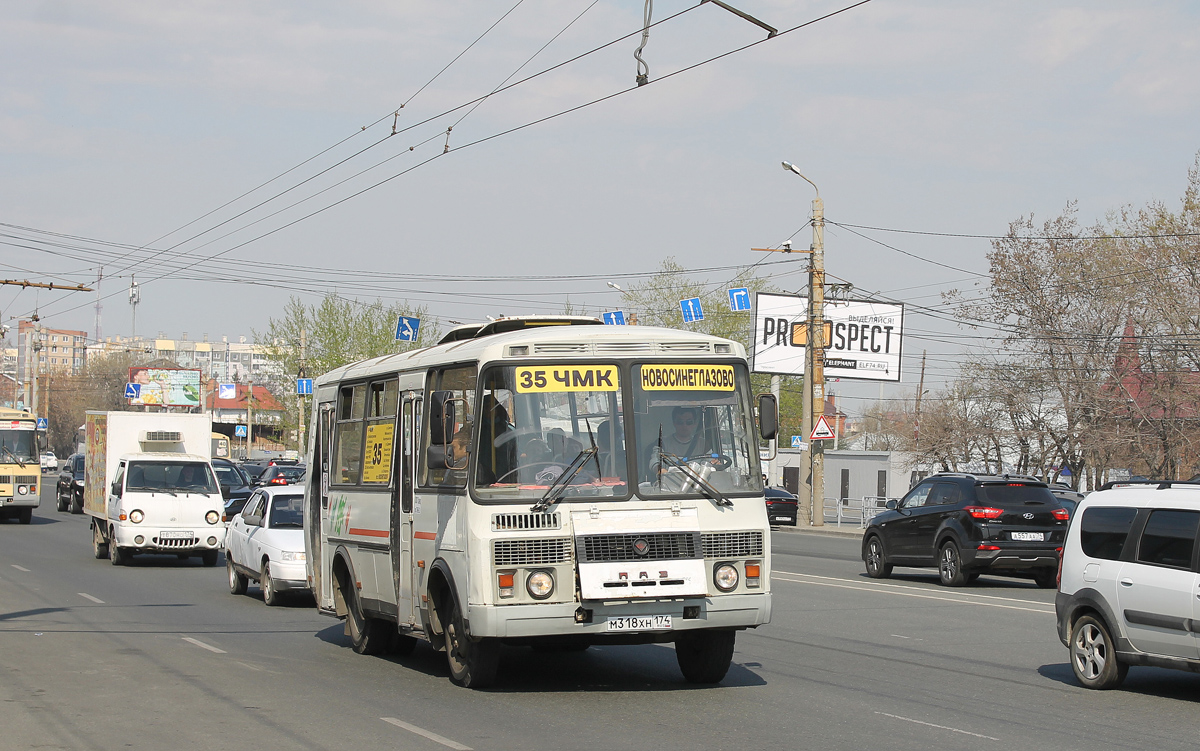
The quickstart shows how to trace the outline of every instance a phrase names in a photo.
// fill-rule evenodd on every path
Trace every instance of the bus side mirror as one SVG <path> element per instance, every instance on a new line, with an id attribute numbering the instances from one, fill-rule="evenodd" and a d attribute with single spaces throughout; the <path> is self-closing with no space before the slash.
<path id="1" fill-rule="evenodd" d="M 759 394 L 758 399 L 758 404 L 760 436 L 765 440 L 771 440 L 776 437 L 778 430 L 778 406 L 776 398 L 773 394 Z"/>

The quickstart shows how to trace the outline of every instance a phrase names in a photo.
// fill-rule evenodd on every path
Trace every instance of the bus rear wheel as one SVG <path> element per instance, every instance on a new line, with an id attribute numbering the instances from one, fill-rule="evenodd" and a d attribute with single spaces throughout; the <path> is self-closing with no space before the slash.
<path id="1" fill-rule="evenodd" d="M 699 630 L 681 633 L 675 643 L 677 661 L 686 680 L 691 683 L 716 683 L 722 680 L 730 667 L 734 650 L 736 632 L 720 630 Z"/>
<path id="2" fill-rule="evenodd" d="M 472 639 L 467 633 L 459 607 L 451 602 L 450 607 L 450 617 L 444 620 L 444 632 L 447 658 L 450 671 L 450 678 L 453 683 L 468 688 L 483 688 L 493 684 L 498 670 L 499 644 L 495 639 Z"/>

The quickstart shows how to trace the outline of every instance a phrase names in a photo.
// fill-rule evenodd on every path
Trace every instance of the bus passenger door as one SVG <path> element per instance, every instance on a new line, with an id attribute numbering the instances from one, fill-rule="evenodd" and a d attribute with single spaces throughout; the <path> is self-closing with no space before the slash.
<path id="1" fill-rule="evenodd" d="M 400 624 L 415 624 L 417 608 L 414 595 L 413 528 L 413 512 L 416 460 L 422 399 L 420 393 L 410 391 L 402 393 L 400 416 L 399 449 L 396 453 L 396 479 L 392 495 L 392 539 L 391 544 L 394 582 L 396 588 L 398 615 L 397 619 Z"/>
<path id="2" fill-rule="evenodd" d="M 334 402 L 320 403 L 316 431 L 314 453 L 315 472 L 310 472 L 310 498 L 315 500 L 309 504 L 309 516 L 305 521 L 309 538 L 309 549 L 313 557 L 310 564 L 313 575 L 312 587 L 319 607 L 332 607 L 332 592 L 326 593 L 323 565 L 330 499 L 329 498 L 331 451 L 335 413 Z"/>

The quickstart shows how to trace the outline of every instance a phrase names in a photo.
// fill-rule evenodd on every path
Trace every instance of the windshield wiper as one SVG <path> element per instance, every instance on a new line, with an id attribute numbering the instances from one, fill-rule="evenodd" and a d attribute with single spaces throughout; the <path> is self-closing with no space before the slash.
<path id="1" fill-rule="evenodd" d="M 685 462 L 673 454 L 663 452 L 660 456 L 660 460 L 678 469 L 700 488 L 720 506 L 733 506 L 732 501 L 725 496 Z"/>
<path id="2" fill-rule="evenodd" d="M 589 459 L 597 453 L 598 449 L 594 446 L 583 449 L 579 453 L 553 483 L 540 500 L 531 507 L 530 511 L 535 513 L 544 510 L 560 499 L 567 488 Z"/>
<path id="3" fill-rule="evenodd" d="M 5 445 L 4 446 L 0 446 L 6 454 L 12 458 L 22 469 L 26 468 L 26 464 L 10 449 Z"/>

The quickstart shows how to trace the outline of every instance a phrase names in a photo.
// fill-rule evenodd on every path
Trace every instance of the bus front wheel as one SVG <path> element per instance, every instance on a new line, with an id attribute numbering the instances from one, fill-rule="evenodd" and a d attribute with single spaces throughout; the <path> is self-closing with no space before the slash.
<path id="1" fill-rule="evenodd" d="M 447 658 L 450 671 L 450 678 L 453 683 L 468 688 L 481 688 L 489 686 L 494 683 L 498 669 L 499 651 L 499 642 L 493 639 L 472 639 L 466 631 L 461 613 L 457 605 L 450 603 L 450 617 L 444 620 L 444 632 Z"/>
<path id="2" fill-rule="evenodd" d="M 691 683 L 716 683 L 722 680 L 729 669 L 732 660 L 736 635 L 736 631 L 710 630 L 699 630 L 680 633 L 675 643 L 677 661 L 686 680 Z"/>

